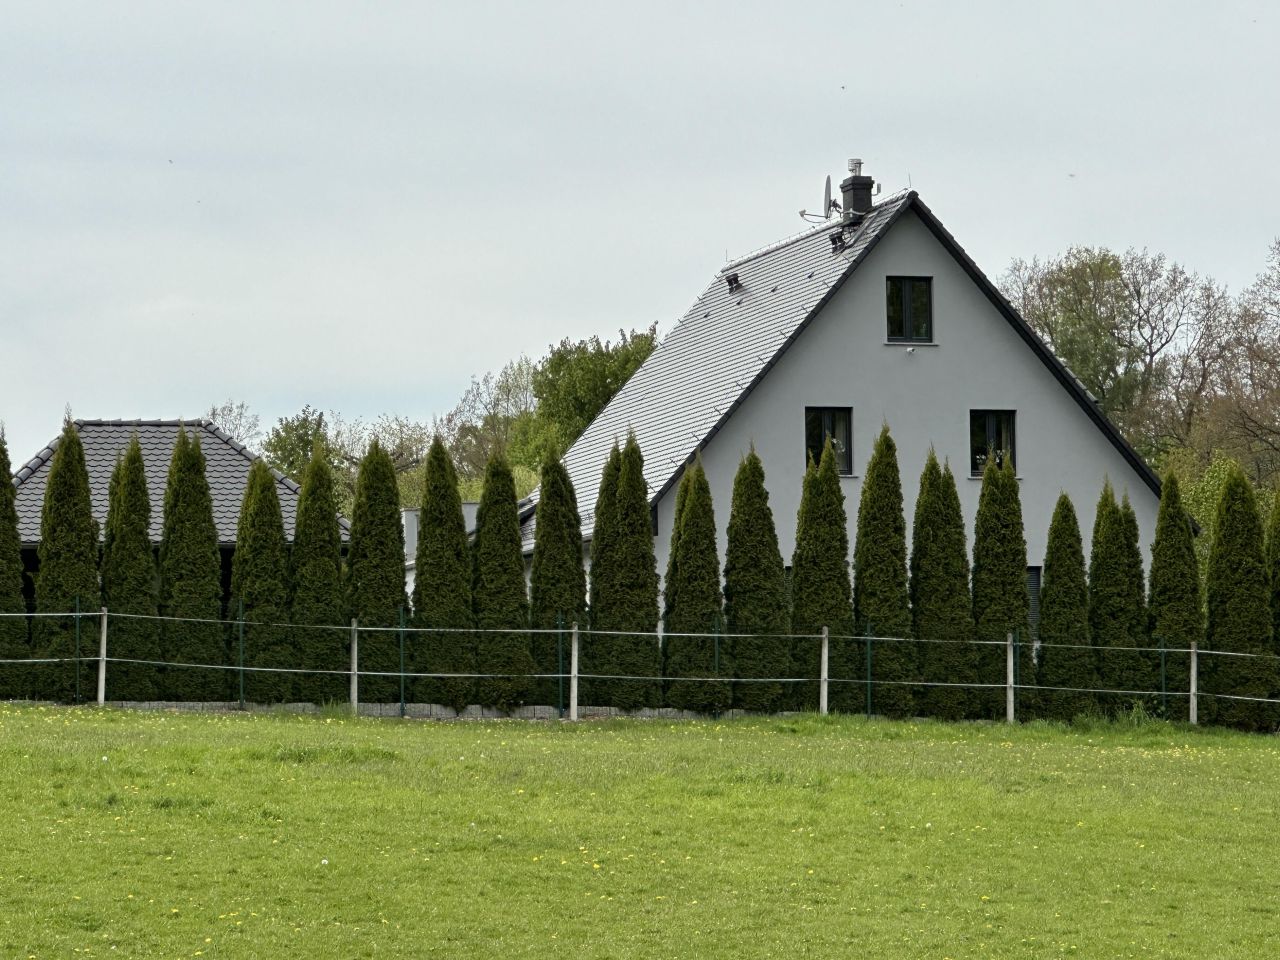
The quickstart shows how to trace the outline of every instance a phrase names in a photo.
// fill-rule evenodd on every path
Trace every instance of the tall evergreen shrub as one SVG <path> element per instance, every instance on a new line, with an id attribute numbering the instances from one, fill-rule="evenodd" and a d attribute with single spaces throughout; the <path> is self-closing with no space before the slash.
<path id="1" fill-rule="evenodd" d="M 1081 533 L 1073 504 L 1065 492 L 1058 499 L 1049 528 L 1047 547 L 1042 576 L 1039 634 L 1041 646 L 1037 677 L 1042 688 L 1037 698 L 1038 714 L 1046 718 L 1067 722 L 1097 707 L 1092 690 L 1097 688 L 1096 661 L 1090 642 L 1089 617 L 1089 597 Z"/>
<path id="2" fill-rule="evenodd" d="M 102 603 L 112 614 L 131 616 L 114 618 L 109 623 L 108 656 L 124 660 L 160 661 L 160 623 L 155 618 L 158 613 L 158 568 L 150 535 L 151 509 L 142 451 L 135 434 L 131 440 L 124 457 L 118 460 L 112 476 L 101 569 Z M 148 701 L 156 699 L 158 668 L 146 664 L 121 662 L 108 665 L 106 695 L 109 700 Z"/>
<path id="3" fill-rule="evenodd" d="M 293 624 L 294 645 L 301 665 L 315 672 L 297 675 L 297 697 L 319 704 L 343 701 L 349 695 L 347 678 L 339 674 L 319 671 L 341 671 L 349 669 L 349 629 L 343 624 L 344 610 L 341 557 L 342 543 L 332 467 L 322 445 L 316 444 L 304 473 L 298 500 L 293 548 L 290 553 L 290 620 Z"/>
<path id="4" fill-rule="evenodd" d="M 221 616 L 221 565 L 218 537 L 205 470 L 205 459 L 198 439 L 180 428 L 171 459 L 165 495 L 159 565 L 161 614 L 171 619 L 162 622 L 162 659 L 176 664 L 225 666 L 228 662 Z M 230 696 L 232 676 L 224 669 L 201 669 L 197 666 L 169 666 L 157 680 L 158 695 L 161 700 L 220 701 Z"/>
<path id="5" fill-rule="evenodd" d="M 624 709 L 657 706 L 661 697 L 659 679 L 661 667 L 660 650 L 656 636 L 659 616 L 657 575 L 650 515 L 649 494 L 643 471 L 643 456 L 633 433 L 629 435 L 622 453 L 616 495 L 616 526 L 611 544 L 607 545 L 607 566 L 599 588 L 600 617 L 593 616 L 593 630 L 616 631 L 611 634 L 597 633 L 594 637 L 598 658 L 596 670 L 638 679 L 607 681 L 608 704 Z"/>
<path id="6" fill-rule="evenodd" d="M 1202 657 L 1203 691 L 1211 697 L 1206 705 L 1215 723 L 1246 730 L 1268 730 L 1275 726 L 1276 712 L 1273 705 L 1228 697 L 1273 698 L 1280 686 L 1275 657 L 1269 601 L 1269 579 L 1265 560 L 1261 522 L 1252 488 L 1242 471 L 1235 467 L 1224 484 L 1216 515 L 1214 543 L 1210 553 L 1207 583 L 1208 614 L 1206 644 L 1209 651 L 1257 655 L 1253 657 L 1232 656 Z"/>
<path id="7" fill-rule="evenodd" d="M 1008 634 L 1013 633 L 1018 644 L 1018 683 L 1032 686 L 1034 679 L 1033 647 L 1028 629 L 1027 560 L 1018 482 L 1010 458 L 988 456 L 985 466 L 975 523 L 972 576 L 972 594 L 976 637 L 980 644 L 978 648 L 980 682 L 991 685 L 978 692 L 979 716 L 1003 717 L 1007 676 L 1005 646 Z M 1019 704 L 1028 704 L 1031 699 L 1024 690 L 1019 698 Z"/>
<path id="8" fill-rule="evenodd" d="M 859 506 L 855 546 L 853 592 L 855 628 L 869 637 L 892 638 L 872 645 L 873 711 L 892 717 L 912 716 L 914 709 L 914 681 L 918 681 L 919 660 L 915 643 L 911 642 L 912 623 L 906 553 L 906 531 L 901 484 L 895 445 L 886 423 L 877 437 L 863 482 Z M 851 688 L 841 685 L 839 706 L 847 710 L 853 700 Z"/>
<path id="9" fill-rule="evenodd" d="M 423 499 L 418 528 L 413 603 L 415 627 L 429 632 L 415 634 L 415 667 L 419 672 L 451 675 L 419 679 L 415 700 L 445 705 L 460 711 L 472 701 L 476 682 L 468 675 L 476 672 L 472 606 L 471 559 L 456 471 L 440 436 L 434 437 L 426 460 Z"/>
<path id="10" fill-rule="evenodd" d="M 394 466 L 389 455 L 375 438 L 362 460 L 357 476 L 348 558 L 348 604 L 350 612 L 362 628 L 397 628 L 406 614 L 404 536 L 399 507 L 399 496 Z M 394 630 L 362 630 L 359 635 L 359 670 L 385 674 L 361 676 L 359 688 L 360 700 L 367 702 L 394 702 L 400 699 L 400 681 L 398 677 L 401 662 L 398 633 Z M 406 659 L 412 654 L 406 649 Z"/>
<path id="11" fill-rule="evenodd" d="M 700 458 L 687 468 L 682 482 L 684 503 L 672 541 L 674 579 L 668 586 L 668 610 L 664 626 L 664 669 L 667 703 L 676 708 L 713 714 L 729 708 L 733 692 L 730 682 L 682 679 L 733 676 L 729 648 L 720 640 L 723 610 L 716 530 L 711 492 Z"/>
<path id="12" fill-rule="evenodd" d="M 31 658 L 32 652 L 29 640 L 25 601 L 23 595 L 23 567 L 16 506 L 16 492 L 11 480 L 11 466 L 4 434 L 0 431 L 0 660 L 25 660 Z M 7 666 L 0 663 L 0 699 L 27 698 L 32 695 L 39 678 L 35 666 L 18 664 Z"/>
<path id="13" fill-rule="evenodd" d="M 1186 651 L 1193 643 L 1204 644 L 1204 605 L 1191 519 L 1183 507 L 1178 479 L 1171 472 L 1163 482 L 1151 561 L 1149 613 L 1152 642 L 1168 651 Z M 1168 697 L 1168 716 L 1178 720 L 1188 717 L 1189 655 L 1181 652 L 1165 653 L 1165 687 L 1173 695 Z"/>
<path id="14" fill-rule="evenodd" d="M 585 628 L 586 591 L 580 518 L 575 493 L 567 471 L 559 458 L 549 458 L 542 464 L 535 520 L 535 538 L 530 577 L 530 621 L 535 631 L 556 631 L 534 633 L 532 640 L 535 667 L 540 675 L 566 674 L 569 666 L 568 636 L 575 622 Z M 533 699 L 542 705 L 567 702 L 567 682 L 547 677 L 535 684 Z"/>
<path id="15" fill-rule="evenodd" d="M 1135 649 L 1139 642 L 1133 631 L 1141 610 L 1135 606 L 1134 580 L 1128 523 L 1108 480 L 1099 499 L 1093 534 L 1089 568 L 1090 631 L 1097 659 L 1097 670 L 1100 689 L 1114 691 L 1150 690 L 1147 660 Z M 1121 711 L 1129 704 L 1146 698 L 1129 693 L 1101 693 L 1099 699 L 1100 705 L 1109 712 Z"/>
<path id="16" fill-rule="evenodd" d="M 1265 538 L 1266 563 L 1273 628 L 1273 637 L 1280 641 L 1280 496 L 1273 496 L 1271 508 L 1268 517 Z"/>
<path id="17" fill-rule="evenodd" d="M 1129 632 L 1133 645 L 1145 651 L 1135 660 L 1137 690 L 1159 690 L 1159 656 L 1149 651 L 1149 620 L 1146 604 L 1147 587 L 1140 541 L 1140 532 L 1136 514 L 1127 493 L 1122 496 L 1120 507 L 1125 547 L 1125 567 L 1129 593 L 1129 607 L 1133 613 L 1133 619 L 1130 625 Z M 1149 705 L 1154 701 L 1148 697 L 1144 701 Z"/>
<path id="18" fill-rule="evenodd" d="M 922 475 L 914 513 L 912 550 L 910 564 L 910 590 L 913 636 L 920 641 L 921 677 L 929 685 L 923 688 L 919 705 L 925 714 L 947 720 L 960 720 L 971 713 L 977 675 L 977 659 L 969 581 L 969 563 L 964 524 L 956 483 L 949 465 L 941 469 L 931 448 Z"/>
<path id="19" fill-rule="evenodd" d="M 820 641 L 811 638 L 827 627 L 834 639 L 830 641 L 829 677 L 850 680 L 855 674 L 855 662 L 861 662 L 860 652 L 851 641 L 838 638 L 854 635 L 852 594 L 848 563 L 849 556 L 847 519 L 832 444 L 828 437 L 818 466 L 811 462 L 805 476 L 797 520 L 796 542 L 792 566 L 792 633 L 797 636 L 793 650 L 794 676 L 820 677 Z M 818 684 L 812 682 L 796 684 L 794 704 L 797 709 L 815 709 L 818 704 Z M 834 684 L 829 693 L 830 705 L 851 706 L 853 695 L 844 684 Z"/>
<path id="20" fill-rule="evenodd" d="M 298 669 L 302 666 L 301 656 L 293 641 L 295 633 L 288 628 L 288 552 L 275 478 L 264 460 L 255 460 L 250 467 L 237 528 L 237 542 L 232 564 L 231 600 L 235 616 L 243 618 L 244 665 L 262 669 L 246 672 L 244 679 L 245 696 L 248 701 L 258 703 L 291 702 L 295 696 L 294 674 L 268 672 L 268 668 Z M 238 635 L 232 642 L 240 643 Z"/>
<path id="21" fill-rule="evenodd" d="M 790 631 L 790 621 L 785 572 L 765 482 L 765 472 L 753 447 L 739 465 L 734 482 L 724 570 L 724 609 L 735 673 L 738 679 L 733 688 L 733 707 L 749 711 L 768 712 L 781 709 L 787 689 L 778 679 L 791 676 L 790 647 L 784 635 Z"/>
<path id="22" fill-rule="evenodd" d="M 473 561 L 472 595 L 475 624 L 478 629 L 476 645 L 478 672 L 491 675 L 480 680 L 477 686 L 478 700 L 482 704 L 509 710 L 526 702 L 532 690 L 531 676 L 536 672 L 528 632 L 529 612 L 514 482 L 510 468 L 501 453 L 492 455 L 487 465 L 472 551 Z"/>
<path id="23" fill-rule="evenodd" d="M 617 533 L 617 490 L 622 461 L 620 448 L 615 442 L 603 469 L 594 511 L 593 529 L 590 552 L 589 595 L 589 618 L 591 630 L 583 635 L 580 642 L 580 668 L 583 673 L 601 675 L 616 674 L 613 638 L 601 633 L 610 619 L 609 602 L 610 592 L 603 587 L 609 579 Z M 580 701 L 585 704 L 606 705 L 610 702 L 612 682 L 587 678 L 580 682 Z"/>
<path id="24" fill-rule="evenodd" d="M 91 511 L 89 484 L 82 445 L 75 425 L 67 419 L 47 478 L 41 524 L 41 541 L 38 552 L 40 566 L 36 581 L 37 612 L 64 614 L 78 609 L 89 616 L 78 619 L 73 617 L 42 617 L 34 623 L 42 657 L 73 658 L 77 655 L 77 628 L 81 656 L 91 656 L 95 645 L 97 621 L 94 609 L 99 596 L 98 563 L 98 528 Z M 53 665 L 45 672 L 46 682 L 41 695 L 66 702 L 75 698 L 79 675 L 81 699 L 86 694 L 86 665 L 70 662 Z"/>

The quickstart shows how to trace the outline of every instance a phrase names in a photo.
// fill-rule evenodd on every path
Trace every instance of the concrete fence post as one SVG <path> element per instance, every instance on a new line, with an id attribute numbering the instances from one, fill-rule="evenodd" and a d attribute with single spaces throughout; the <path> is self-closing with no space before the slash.
<path id="1" fill-rule="evenodd" d="M 100 612 L 100 642 L 98 662 L 97 703 L 102 706 L 105 702 L 107 660 L 108 624 L 108 610 L 104 605 Z"/>
<path id="2" fill-rule="evenodd" d="M 1190 657 L 1189 672 L 1190 676 L 1189 691 L 1189 722 L 1194 725 L 1198 724 L 1198 646 L 1196 641 L 1192 640 L 1190 648 Z"/>
<path id="3" fill-rule="evenodd" d="M 829 628 L 825 625 L 822 630 L 820 656 L 819 714 L 828 715 L 829 693 Z"/>
<path id="4" fill-rule="evenodd" d="M 569 721 L 577 721 L 579 717 L 578 689 L 579 683 L 579 631 L 577 622 L 574 622 L 571 629 L 569 695 Z"/>
<path id="5" fill-rule="evenodd" d="M 358 665 L 358 621 L 354 617 L 351 622 L 350 655 L 350 691 L 349 695 L 352 714 L 358 715 L 359 696 Z"/>
<path id="6" fill-rule="evenodd" d="M 1012 724 L 1016 722 L 1015 709 L 1015 663 L 1014 636 L 1012 630 L 1007 633 L 1006 646 L 1006 722 Z"/>

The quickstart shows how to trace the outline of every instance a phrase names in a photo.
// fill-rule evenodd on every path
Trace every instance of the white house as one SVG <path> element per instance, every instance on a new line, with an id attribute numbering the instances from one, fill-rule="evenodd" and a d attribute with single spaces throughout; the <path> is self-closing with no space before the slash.
<path id="1" fill-rule="evenodd" d="M 735 471 L 752 443 L 763 461 L 783 557 L 790 561 L 806 458 L 830 432 L 839 444 L 851 543 L 863 471 L 882 423 L 888 423 L 898 449 L 907 521 L 911 519 L 920 475 L 930 445 L 955 471 L 970 541 L 979 496 L 981 460 L 990 446 L 1009 450 L 1020 478 L 1031 588 L 1036 594 L 1051 513 L 1061 491 L 1072 496 L 1087 544 L 1096 502 L 1105 477 L 1132 500 L 1147 553 L 1158 507 L 1160 482 L 1079 382 L 1009 304 L 913 190 L 872 203 L 873 180 L 851 161 L 852 174 L 841 185 L 844 208 L 819 226 L 725 265 L 690 310 L 567 452 L 565 462 L 576 490 L 586 537 L 590 537 L 600 477 L 610 448 L 634 431 L 645 457 L 659 572 L 666 568 L 677 482 L 698 450 L 713 491 L 722 557 Z M 535 493 L 521 511 L 526 550 L 533 549 Z"/>

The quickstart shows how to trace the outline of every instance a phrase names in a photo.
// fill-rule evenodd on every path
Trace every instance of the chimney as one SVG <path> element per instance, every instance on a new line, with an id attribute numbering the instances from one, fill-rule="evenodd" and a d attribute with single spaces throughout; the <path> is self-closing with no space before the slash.
<path id="1" fill-rule="evenodd" d="M 872 209 L 872 194 L 874 179 L 868 176 L 862 176 L 862 159 L 850 159 L 848 165 L 850 176 L 840 183 L 843 196 L 843 216 L 846 221 L 858 220 Z"/>

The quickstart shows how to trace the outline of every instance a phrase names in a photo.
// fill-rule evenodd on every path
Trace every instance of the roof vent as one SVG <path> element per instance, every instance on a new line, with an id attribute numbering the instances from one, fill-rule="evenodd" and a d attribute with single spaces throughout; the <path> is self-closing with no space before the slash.
<path id="1" fill-rule="evenodd" d="M 846 223 L 860 221 L 862 217 L 872 209 L 874 178 L 862 175 L 863 160 L 857 158 L 849 159 L 848 166 L 851 175 L 840 184 L 843 198 L 843 218 Z"/>
<path id="2" fill-rule="evenodd" d="M 843 228 L 833 232 L 829 237 L 831 244 L 833 254 L 841 252 L 845 247 L 846 243 L 846 239 Z"/>
<path id="3" fill-rule="evenodd" d="M 734 272 L 725 277 L 728 287 L 728 292 L 731 294 L 739 292 L 743 286 L 739 278 L 738 273 Z"/>

